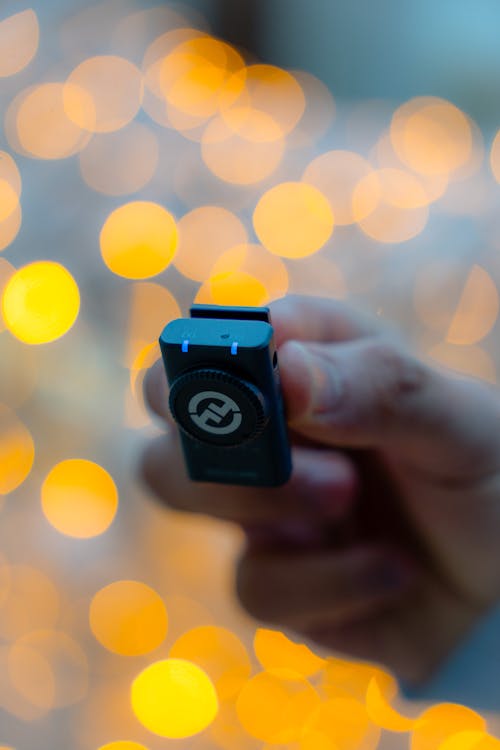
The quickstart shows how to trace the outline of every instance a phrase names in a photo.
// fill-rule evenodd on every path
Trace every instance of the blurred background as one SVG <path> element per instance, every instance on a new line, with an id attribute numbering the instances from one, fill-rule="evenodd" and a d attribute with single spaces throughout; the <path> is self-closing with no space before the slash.
<path id="1" fill-rule="evenodd" d="M 397 324 L 421 357 L 497 384 L 500 359 L 498 324 L 500 269 L 500 99 L 498 95 L 500 10 L 495 2 L 339 2 L 286 0 L 213 0 L 179 3 L 114 0 L 96 4 L 80 0 L 0 1 L 0 693 L 0 746 L 24 750 L 144 750 L 171 747 L 243 749 L 351 750 L 421 741 L 415 718 L 427 709 L 395 699 L 396 681 L 385 672 L 297 645 L 278 632 L 260 627 L 240 610 L 233 593 L 233 565 L 243 539 L 236 528 L 202 517 L 186 517 L 159 506 L 137 480 L 136 469 L 142 445 L 162 429 L 144 409 L 141 386 L 146 370 L 158 358 L 157 337 L 170 319 L 187 314 L 191 302 L 262 305 L 289 292 L 346 298 Z M 439 737 L 470 727 L 467 713 L 451 719 L 445 707 L 432 714 Z M 147 669 L 167 659 L 178 659 L 192 690 L 184 695 L 166 663 L 163 673 Z M 146 714 L 151 690 L 176 706 L 170 717 Z M 290 670 L 276 677 L 276 666 Z"/>

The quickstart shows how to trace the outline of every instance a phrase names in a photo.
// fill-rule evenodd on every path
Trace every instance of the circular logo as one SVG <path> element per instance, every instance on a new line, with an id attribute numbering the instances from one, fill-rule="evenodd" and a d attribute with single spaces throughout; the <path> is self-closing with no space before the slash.
<path id="1" fill-rule="evenodd" d="M 193 396 L 190 400 L 188 406 L 188 411 L 191 419 L 198 428 L 214 435 L 227 435 L 232 433 L 238 429 L 242 422 L 242 416 L 240 408 L 236 402 L 226 394 L 216 391 L 211 390 L 209 391 L 203 391 Z"/>
<path id="2" fill-rule="evenodd" d="M 202 443 L 223 448 L 235 448 L 260 435 L 268 420 L 267 403 L 261 391 L 250 382 L 223 370 L 205 367 L 189 371 L 180 375 L 171 383 L 169 399 L 170 410 L 184 435 Z"/>

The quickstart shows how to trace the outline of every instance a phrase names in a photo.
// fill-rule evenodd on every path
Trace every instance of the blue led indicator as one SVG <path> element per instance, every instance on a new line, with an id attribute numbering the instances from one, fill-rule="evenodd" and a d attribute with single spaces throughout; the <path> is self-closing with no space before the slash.
<path id="1" fill-rule="evenodd" d="M 182 343 L 182 352 L 187 354 L 189 345 L 189 340 L 184 340 Z"/>
<path id="2" fill-rule="evenodd" d="M 231 346 L 231 354 L 233 355 L 237 355 L 238 343 L 239 342 L 233 342 Z"/>

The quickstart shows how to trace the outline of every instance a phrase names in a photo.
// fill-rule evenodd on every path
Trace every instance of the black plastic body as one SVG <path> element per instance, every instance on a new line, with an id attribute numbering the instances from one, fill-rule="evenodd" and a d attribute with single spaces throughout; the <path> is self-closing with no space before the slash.
<path id="1" fill-rule="evenodd" d="M 292 470 L 290 446 L 287 433 L 272 326 L 267 308 L 256 308 L 205 306 L 192 306 L 191 317 L 172 320 L 164 329 L 159 340 L 168 381 L 171 386 L 188 373 L 209 368 L 224 372 L 254 386 L 264 396 L 266 415 L 265 425 L 256 437 L 240 444 L 219 446 L 197 440 L 181 429 L 180 434 L 188 475 L 193 480 L 237 485 L 276 486 L 284 484 L 289 478 Z"/>

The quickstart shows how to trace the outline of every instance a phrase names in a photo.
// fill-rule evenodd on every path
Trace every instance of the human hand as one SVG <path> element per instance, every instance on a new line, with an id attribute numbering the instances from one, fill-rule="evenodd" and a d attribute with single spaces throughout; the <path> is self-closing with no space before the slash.
<path id="1" fill-rule="evenodd" d="M 292 630 L 327 647 L 386 664 L 408 682 L 424 681 L 487 608 L 500 598 L 500 397 L 496 388 L 440 371 L 418 360 L 377 320 L 335 301 L 291 296 L 271 304 L 284 396 L 293 447 L 294 470 L 290 483 L 280 488 L 266 489 L 192 483 L 177 470 L 181 457 L 176 429 L 148 448 L 143 461 L 143 473 L 149 485 L 168 504 L 176 509 L 205 513 L 243 525 L 249 540 L 237 567 L 238 596 L 247 610 L 257 618 Z M 147 375 L 146 393 L 153 410 L 166 417 L 168 389 L 160 362 Z"/>

